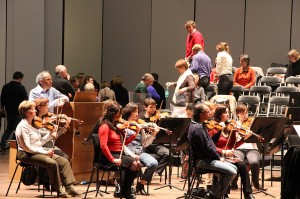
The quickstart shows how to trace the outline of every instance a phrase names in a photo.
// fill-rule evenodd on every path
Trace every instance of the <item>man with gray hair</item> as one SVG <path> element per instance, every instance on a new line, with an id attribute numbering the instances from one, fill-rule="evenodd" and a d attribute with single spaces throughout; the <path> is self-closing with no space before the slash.
<path id="1" fill-rule="evenodd" d="M 29 101 L 33 101 L 37 98 L 47 98 L 49 101 L 48 108 L 49 112 L 54 112 L 54 108 L 57 106 L 62 106 L 64 103 L 69 101 L 69 98 L 65 95 L 60 92 L 52 86 L 52 78 L 49 72 L 48 71 L 44 71 L 40 73 L 39 73 L 36 78 L 37 87 L 33 88 L 30 92 L 29 97 Z"/>
<path id="2" fill-rule="evenodd" d="M 53 79 L 53 87 L 55 88 L 63 94 L 67 96 L 68 96 L 70 101 L 73 101 L 75 95 L 75 91 L 72 86 L 70 81 L 67 79 L 68 75 L 66 67 L 63 65 L 57 65 L 55 69 L 55 75 Z"/>

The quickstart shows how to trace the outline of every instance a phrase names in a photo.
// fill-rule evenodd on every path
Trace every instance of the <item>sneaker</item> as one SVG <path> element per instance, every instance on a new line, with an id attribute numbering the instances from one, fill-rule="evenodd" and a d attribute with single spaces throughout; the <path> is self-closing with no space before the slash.
<path id="1" fill-rule="evenodd" d="M 72 196 L 75 197 L 73 196 L 78 196 L 82 194 L 80 193 L 74 189 L 73 185 L 69 185 L 71 186 L 66 186 L 66 188 L 65 188 L 67 193 Z"/>

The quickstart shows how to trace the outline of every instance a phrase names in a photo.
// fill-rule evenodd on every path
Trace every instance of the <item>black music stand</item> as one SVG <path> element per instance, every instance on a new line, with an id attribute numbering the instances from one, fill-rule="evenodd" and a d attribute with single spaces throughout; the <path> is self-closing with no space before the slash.
<path id="1" fill-rule="evenodd" d="M 179 190 L 181 190 L 171 184 L 172 163 L 173 158 L 171 154 L 172 147 L 172 143 L 177 143 L 182 137 L 189 125 L 191 120 L 190 118 L 161 118 L 158 124 L 158 126 L 165 128 L 173 132 L 171 133 L 173 134 L 168 134 L 163 131 L 158 132 L 154 141 L 154 143 L 167 144 L 169 144 L 169 158 L 170 156 L 169 165 L 169 169 L 168 184 L 165 185 L 157 188 L 155 190 L 161 189 L 162 188 L 169 187 L 170 189 L 175 188 Z"/>
<path id="2" fill-rule="evenodd" d="M 274 198 L 276 197 L 269 193 L 264 190 L 264 167 L 265 155 L 267 151 L 265 145 L 265 143 L 269 143 L 274 137 L 278 136 L 283 129 L 288 120 L 288 118 L 284 117 L 256 117 L 251 127 L 252 132 L 253 132 L 260 135 L 264 138 L 264 142 L 260 142 L 255 136 L 252 136 L 245 141 L 245 142 L 254 143 L 261 143 L 262 163 L 262 189 L 255 193 L 261 192 Z"/>

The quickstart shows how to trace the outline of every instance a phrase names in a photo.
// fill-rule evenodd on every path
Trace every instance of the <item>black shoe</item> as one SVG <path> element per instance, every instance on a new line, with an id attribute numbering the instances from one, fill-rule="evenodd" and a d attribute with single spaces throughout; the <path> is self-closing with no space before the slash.
<path id="1" fill-rule="evenodd" d="M 121 195 L 120 190 L 120 186 L 117 182 L 115 185 L 115 190 L 113 196 L 116 198 L 120 198 L 120 193 Z"/>
<path id="2" fill-rule="evenodd" d="M 136 199 L 136 195 L 131 193 L 122 193 L 122 197 L 126 198 L 127 199 Z"/>
<path id="3" fill-rule="evenodd" d="M 0 153 L 5 154 L 6 154 L 6 149 L 2 147 L 0 147 Z"/>
<path id="4" fill-rule="evenodd" d="M 238 188 L 238 186 L 236 182 L 232 182 L 230 186 L 230 189 L 233 190 L 237 190 Z"/>
<path id="5" fill-rule="evenodd" d="M 252 195 L 254 194 L 245 194 L 244 197 L 246 199 L 254 199 L 256 198 Z"/>
<path id="6" fill-rule="evenodd" d="M 139 182 L 138 181 L 136 188 L 136 193 L 140 193 L 139 192 L 143 195 L 150 195 L 145 191 L 144 186 L 144 185 Z"/>
<path id="7" fill-rule="evenodd" d="M 205 197 L 205 199 L 219 199 L 215 196 L 210 192 L 211 193 L 208 193 Z"/>

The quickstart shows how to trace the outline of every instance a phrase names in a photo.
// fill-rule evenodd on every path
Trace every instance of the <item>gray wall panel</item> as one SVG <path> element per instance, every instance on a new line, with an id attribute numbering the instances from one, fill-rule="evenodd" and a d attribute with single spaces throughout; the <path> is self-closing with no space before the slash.
<path id="1" fill-rule="evenodd" d="M 193 11 L 194 9 L 193 4 L 194 0 L 167 0 L 163 1 L 159 0 L 152 0 L 152 18 L 151 41 L 151 72 L 155 72 L 159 74 L 159 81 L 165 88 L 165 82 L 170 81 L 176 81 L 179 75 L 174 67 L 175 63 L 177 60 L 185 57 L 185 39 L 187 35 L 187 31 L 184 27 L 185 21 L 188 19 L 193 19 Z M 167 101 L 168 103 L 172 96 L 174 89 L 170 89 L 170 95 Z"/>
<path id="2" fill-rule="evenodd" d="M 5 74 L 5 70 L 6 52 L 6 1 L 4 0 L 0 0 L 0 74 L 4 74 Z M 2 89 L 2 85 L 5 84 L 5 76 L 3 76 L 1 75 L 0 82 L 0 86 Z"/>
<path id="3" fill-rule="evenodd" d="M 63 20 L 63 0 L 46 0 L 45 3 L 45 58 L 45 69 L 49 70 L 53 75 L 54 73 L 54 69 L 56 65 L 62 64 L 62 56 L 63 56 L 62 52 Z"/>
<path id="4" fill-rule="evenodd" d="M 300 36 L 299 38 L 300 32 L 300 28 L 299 24 L 300 18 L 300 0 L 293 0 L 293 15 L 292 32 L 291 45 L 291 49 L 297 49 L 299 53 L 300 49 Z"/>
<path id="5" fill-rule="evenodd" d="M 104 6 L 103 39 L 103 51 L 102 80 L 110 81 L 114 75 L 118 75 L 122 76 L 124 85 L 129 91 L 133 91 L 135 86 L 140 80 L 141 76 L 145 73 L 150 71 L 150 45 L 151 11 L 151 0 L 133 0 L 129 1 L 117 0 L 104 0 Z"/>
<path id="6" fill-rule="evenodd" d="M 83 72 L 87 75 L 91 75 L 97 80 L 99 81 L 101 76 L 101 55 L 102 21 L 102 1 L 96 0 L 83 1 L 81 0 L 65 0 L 65 31 L 64 42 L 65 46 L 64 53 L 64 63 L 67 67 L 68 71 L 71 75 L 75 75 L 79 72 Z"/>
<path id="7" fill-rule="evenodd" d="M 289 49 L 289 45 L 290 35 L 289 31 L 290 29 L 290 13 L 290 1 L 274 0 L 252 0 L 247 2 L 246 30 L 245 43 L 245 52 L 249 54 L 251 58 L 252 65 L 256 65 L 262 67 L 265 73 L 272 62 L 281 63 L 287 63 L 288 61 L 286 55 Z"/>
<path id="8" fill-rule="evenodd" d="M 2 86 L 7 82 L 5 82 L 6 78 L 5 73 L 6 52 L 6 1 L 4 0 L 0 0 L 0 87 L 2 90 Z M 5 127 L 4 123 L 5 119 L 0 118 L 3 125 L 1 125 L 0 132 L 0 138 L 2 137 L 2 133 L 4 132 Z"/>
<path id="9" fill-rule="evenodd" d="M 213 66 L 217 54 L 216 45 L 220 42 L 224 41 L 228 43 L 230 47 L 231 55 L 233 59 L 233 66 L 239 66 L 238 57 L 243 51 L 243 42 L 244 20 L 244 1 L 229 0 L 225 1 L 213 0 L 197 0 L 196 7 L 196 22 L 198 30 L 202 33 L 204 38 L 205 44 L 205 51 L 207 55 L 211 58 Z"/>
<path id="10" fill-rule="evenodd" d="M 8 79 L 12 79 L 12 74 L 17 70 L 21 70 L 24 74 L 24 78 L 23 83 L 26 88 L 28 92 L 34 87 L 36 86 L 35 79 L 36 75 L 44 68 L 44 1 L 36 0 L 29 0 L 25 1 L 19 0 L 12 0 L 8 2 L 8 10 L 9 14 L 7 19 L 9 26 L 7 36 L 8 43 L 7 58 L 7 72 L 6 74 Z"/>

